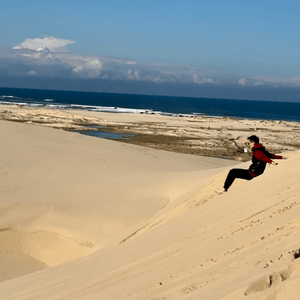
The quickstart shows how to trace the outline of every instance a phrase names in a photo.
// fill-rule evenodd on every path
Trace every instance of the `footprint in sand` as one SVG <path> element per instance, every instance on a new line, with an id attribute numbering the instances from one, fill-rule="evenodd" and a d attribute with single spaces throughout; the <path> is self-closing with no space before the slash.
<path id="1" fill-rule="evenodd" d="M 284 281 L 290 278 L 292 274 L 300 273 L 300 260 L 295 260 L 292 264 L 288 266 L 288 268 L 280 272 L 276 272 L 271 275 L 268 275 L 261 278 L 249 286 L 244 293 L 245 297 L 246 296 L 259 292 L 263 291 L 269 288 L 279 284 Z"/>
<path id="2" fill-rule="evenodd" d="M 6 171 L 10 168 L 9 165 L 0 165 L 0 170 L 6 170 Z"/>
<path id="3" fill-rule="evenodd" d="M 265 276 L 250 285 L 247 289 L 244 294 L 245 295 L 247 296 L 264 290 L 271 287 L 272 286 L 274 286 L 287 279 L 280 273 L 275 273 L 269 276 Z"/>

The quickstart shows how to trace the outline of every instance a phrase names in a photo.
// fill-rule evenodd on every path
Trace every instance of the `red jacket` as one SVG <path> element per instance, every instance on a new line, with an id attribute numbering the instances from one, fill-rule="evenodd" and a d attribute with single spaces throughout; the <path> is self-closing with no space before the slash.
<path id="1" fill-rule="evenodd" d="M 265 150 L 265 148 L 261 145 L 263 144 L 255 144 L 253 148 L 252 149 L 253 155 L 252 160 L 252 164 L 249 168 L 249 170 L 248 170 L 251 175 L 255 177 L 261 175 L 264 171 L 266 164 L 267 163 L 271 163 L 272 159 L 270 158 L 277 159 L 282 159 L 282 156 L 277 156 L 279 155 L 272 154 Z"/>
<path id="2" fill-rule="evenodd" d="M 260 150 L 255 150 L 257 151 L 254 151 L 253 155 L 258 159 L 263 161 L 267 163 L 271 163 L 272 161 L 271 159 Z M 255 144 L 253 148 L 252 147 L 252 151 L 258 148 L 265 148 L 261 145 L 263 144 Z M 276 154 L 271 154 L 273 159 L 282 159 L 282 156 L 274 155 Z"/>

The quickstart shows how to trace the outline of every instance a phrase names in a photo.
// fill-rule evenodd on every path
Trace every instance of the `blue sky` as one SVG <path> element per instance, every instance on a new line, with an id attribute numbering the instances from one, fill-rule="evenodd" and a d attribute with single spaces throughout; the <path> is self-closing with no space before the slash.
<path id="1" fill-rule="evenodd" d="M 300 1 L 259 0 L 246 1 L 214 0 L 207 1 L 195 0 L 174 1 L 164 0 L 119 1 L 115 0 L 104 1 L 94 0 L 78 1 L 74 0 L 44 1 L 29 0 L 25 1 L 12 0 L 1 3 L 0 18 L 0 47 L 11 48 L 20 45 L 26 40 L 50 38 L 64 41 L 70 55 L 76 55 L 100 59 L 97 72 L 83 72 L 82 63 L 78 69 L 72 62 L 73 74 L 95 78 L 139 80 L 168 81 L 167 74 L 172 74 L 171 82 L 176 82 L 182 71 L 185 75 L 181 82 L 187 82 L 190 75 L 191 81 L 197 84 L 213 84 L 262 85 L 300 86 Z M 127 77 L 111 73 L 121 71 L 107 57 L 130 59 L 136 62 L 135 69 L 125 70 L 124 60 L 121 70 Z M 41 72 L 45 76 L 46 70 L 40 71 L 46 64 L 44 59 L 37 70 L 35 56 L 35 65 L 26 73 L 37 76 Z M 8 59 L 2 48 L 0 57 L 5 65 Z M 147 75 L 142 76 L 143 68 L 147 69 Z M 66 59 L 57 58 L 62 60 L 62 65 L 66 65 Z M 50 52 L 58 52 L 53 47 Z M 51 70 L 55 67 L 52 61 Z M 187 68 L 192 72 L 189 76 Z M 159 76 L 159 71 L 165 75 Z M 20 69 L 24 68 L 24 61 Z M 26 67 L 30 62 L 26 61 Z M 16 67 L 16 61 L 12 65 Z"/>

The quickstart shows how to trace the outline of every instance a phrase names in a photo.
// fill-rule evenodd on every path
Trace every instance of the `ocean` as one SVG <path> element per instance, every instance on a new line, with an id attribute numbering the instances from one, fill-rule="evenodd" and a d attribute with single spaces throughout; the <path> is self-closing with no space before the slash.
<path id="1" fill-rule="evenodd" d="M 106 112 L 117 113 L 140 113 L 159 114 L 177 117 L 180 116 L 195 116 L 200 115 L 214 117 L 231 117 L 238 118 L 287 121 L 293 121 L 300 122 L 300 102 L 289 102 L 246 100 L 242 100 L 202 98 L 158 96 L 105 93 L 65 91 L 30 89 L 4 88 L 0 88 L 0 104 L 17 104 L 29 106 L 54 108 L 63 109 L 75 109 Z"/>

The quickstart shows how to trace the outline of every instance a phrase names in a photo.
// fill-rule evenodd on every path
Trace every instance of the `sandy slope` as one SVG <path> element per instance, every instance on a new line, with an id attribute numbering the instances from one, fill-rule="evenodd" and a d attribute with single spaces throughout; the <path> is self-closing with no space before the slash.
<path id="1" fill-rule="evenodd" d="M 121 241 L 137 229 L 141 222 L 150 217 L 169 203 L 173 203 L 181 197 L 185 198 L 187 193 L 193 194 L 205 180 L 198 172 L 215 173 L 221 167 L 232 165 L 230 161 L 212 159 L 174 154 L 162 151 L 154 151 L 146 148 L 133 146 L 96 138 L 92 138 L 49 128 L 1 121 L 0 132 L 1 136 L 0 171 L 1 184 L 0 231 L 0 252 L 9 254 L 21 253 L 32 257 L 51 266 L 82 256 Z M 189 175 L 186 179 L 185 174 Z"/>
<path id="2" fill-rule="evenodd" d="M 299 218 L 300 190 L 299 174 L 300 152 L 288 153 L 288 158 L 267 169 L 264 175 L 249 182 L 241 181 L 234 184 L 227 194 L 217 195 L 214 191 L 222 185 L 228 169 L 237 164 L 230 161 L 171 153 L 82 136 L 49 128 L 0 121 L 1 149 L 0 189 L 1 193 L 0 226 L 1 252 L 8 253 L 16 252 L 28 255 L 53 267 L 5 282 L 0 283 L 1 299 L 215 299 L 298 299 L 300 262 L 293 259 L 292 251 L 299 248 L 300 222 Z M 241 163 L 239 167 L 247 167 L 250 163 Z"/>

